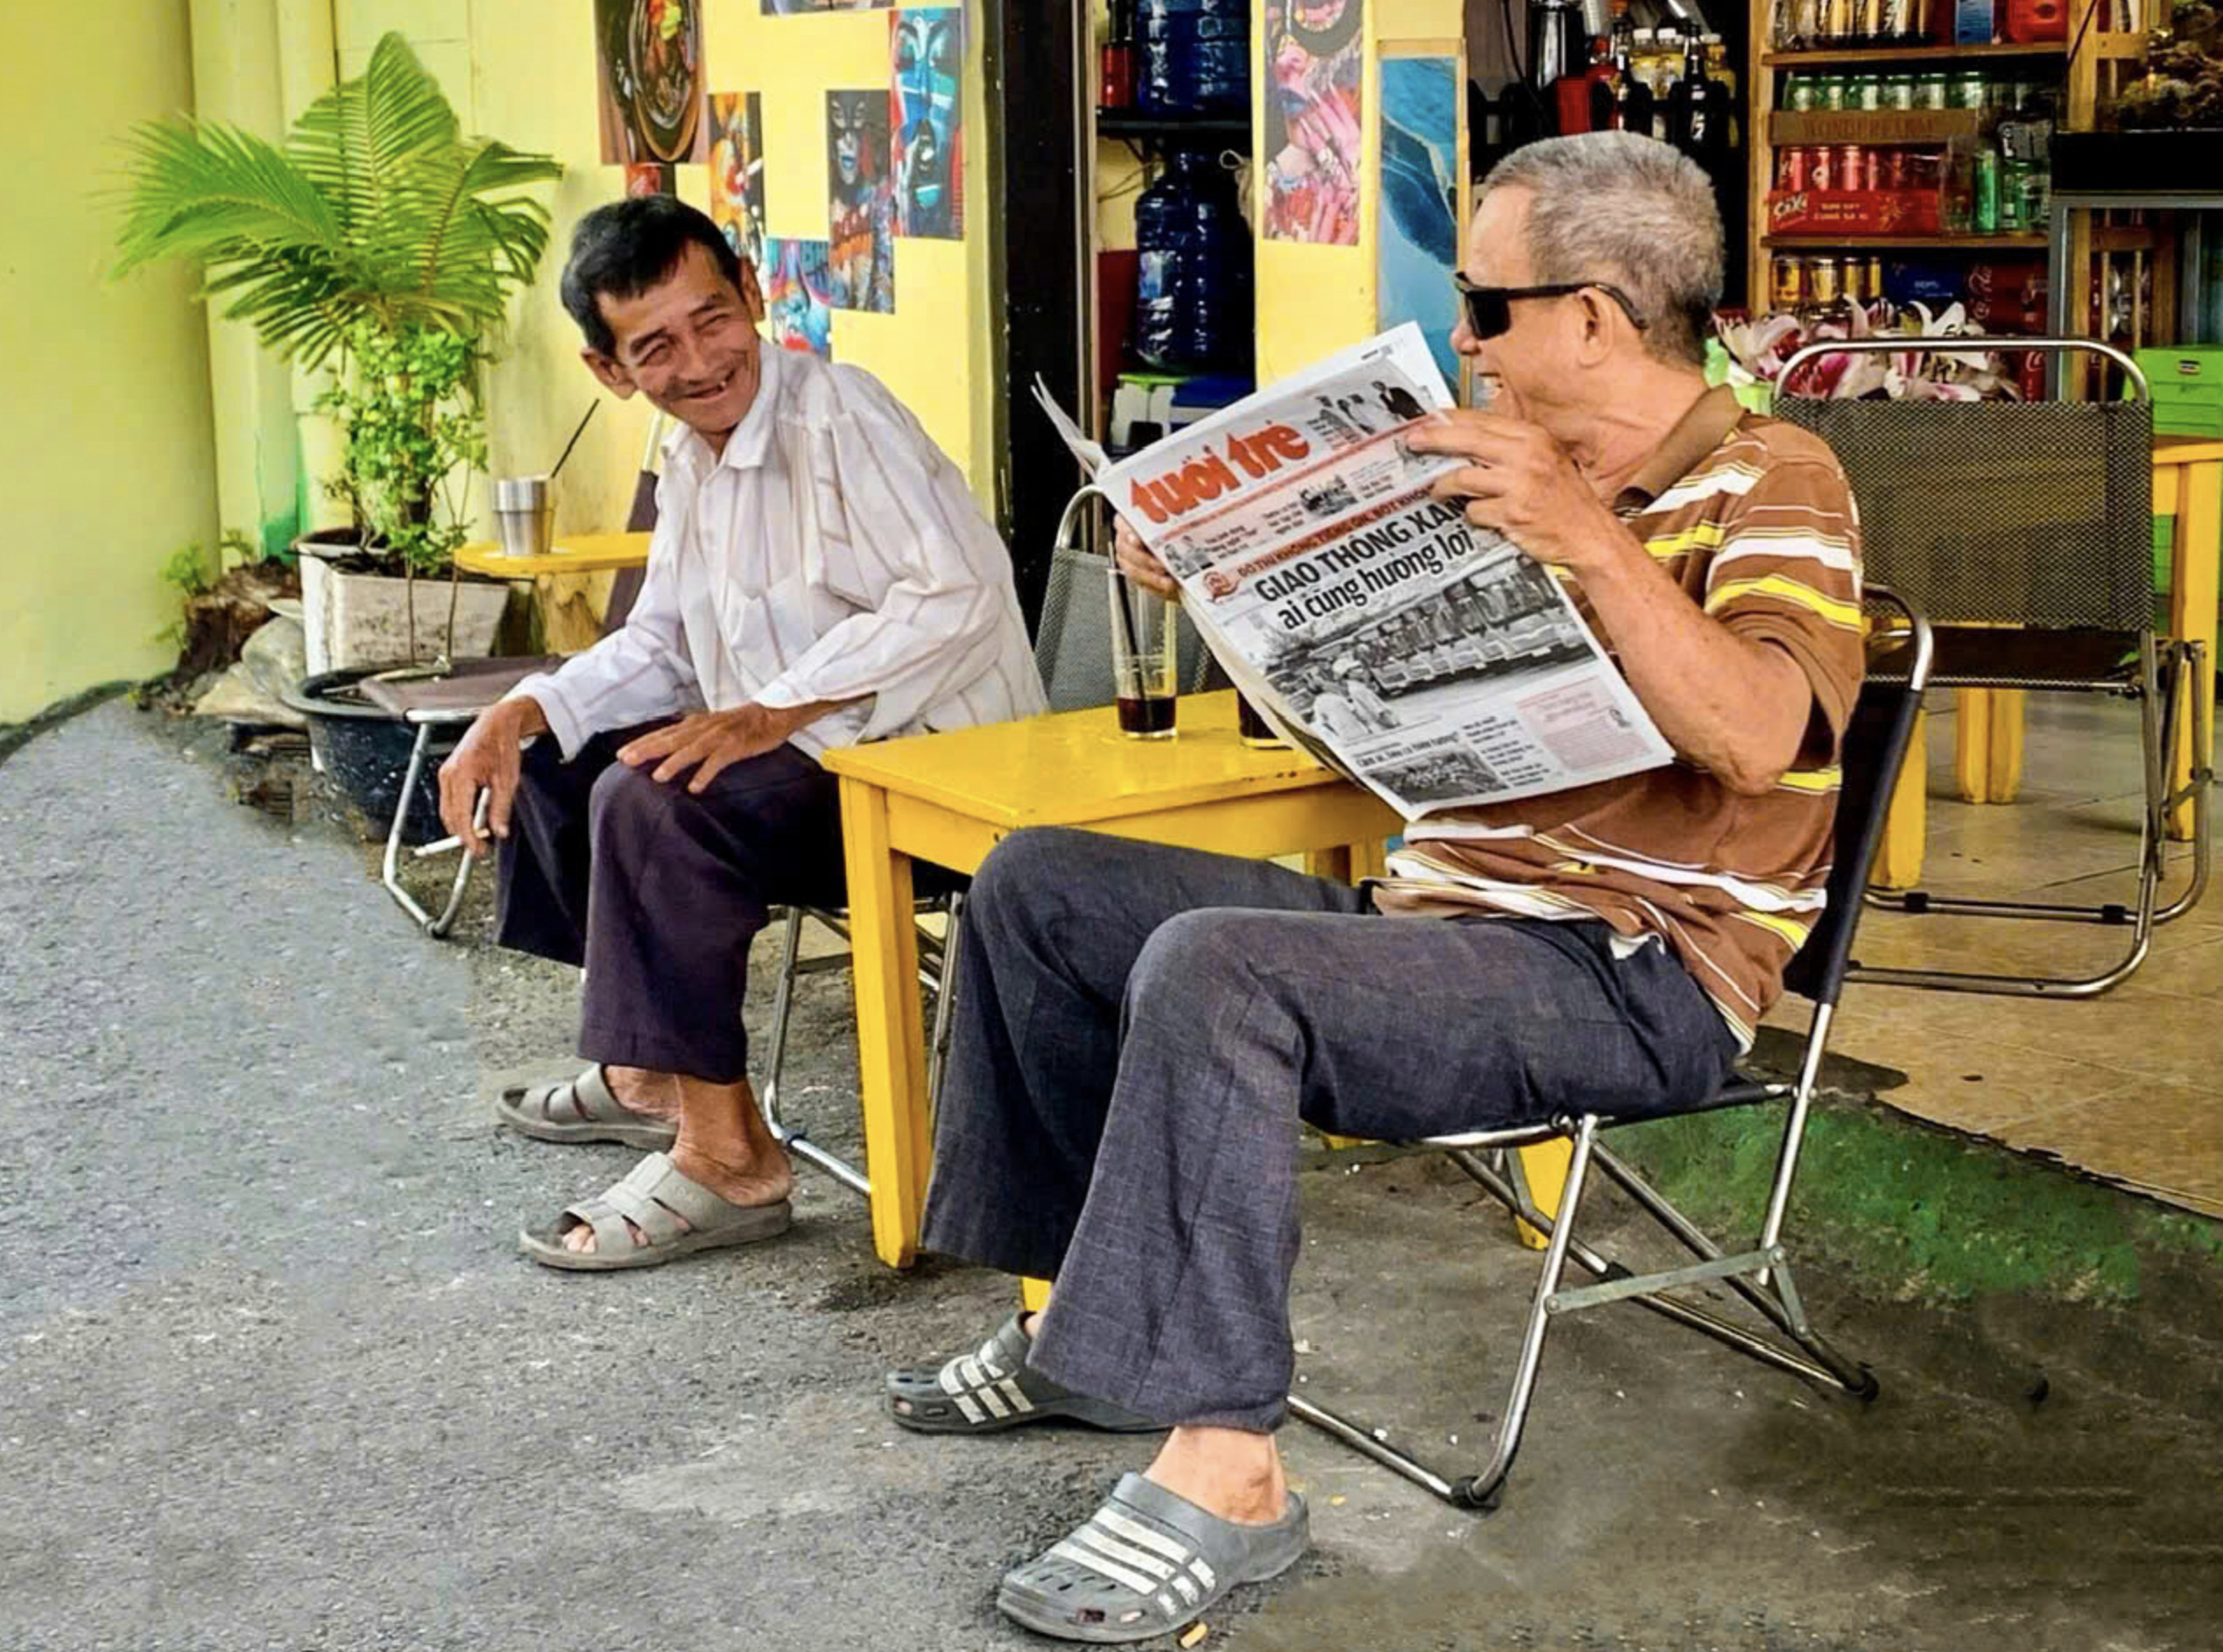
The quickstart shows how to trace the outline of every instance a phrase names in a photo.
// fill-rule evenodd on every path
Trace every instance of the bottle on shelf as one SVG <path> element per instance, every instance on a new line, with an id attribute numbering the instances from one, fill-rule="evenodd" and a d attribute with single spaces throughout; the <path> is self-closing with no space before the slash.
<path id="1" fill-rule="evenodd" d="M 1606 35 L 1595 36 L 1589 43 L 1590 61 L 1584 74 L 1566 75 L 1553 86 L 1556 131 L 1563 136 L 1592 131 L 1592 102 L 1595 87 L 1609 80 L 1612 71 L 1610 43 Z"/>
<path id="2" fill-rule="evenodd" d="M 1698 32 L 1691 28 L 1685 32 L 1682 73 L 1668 91 L 1666 120 L 1668 141 L 1690 156 L 1718 180 L 1725 175 L 1729 152 L 1729 123 L 1732 106 L 1728 88 L 1708 75 L 1704 47 Z"/>
<path id="3" fill-rule="evenodd" d="M 1100 104 L 1106 109 L 1128 109 L 1135 102 L 1135 79 L 1133 32 L 1133 0 L 1111 0 L 1108 31 L 1101 54 Z"/>
<path id="4" fill-rule="evenodd" d="M 1612 78 L 1593 85 L 1591 129 L 1632 131 L 1648 136 L 1655 131 L 1652 93 L 1635 72 L 1633 53 L 1635 30 L 1626 9 L 1626 0 L 1617 0 L 1612 42 Z"/>

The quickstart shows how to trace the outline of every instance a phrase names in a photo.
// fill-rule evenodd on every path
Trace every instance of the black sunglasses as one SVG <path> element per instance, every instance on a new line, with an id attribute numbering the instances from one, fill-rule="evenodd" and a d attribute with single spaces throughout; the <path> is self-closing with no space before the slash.
<path id="1" fill-rule="evenodd" d="M 1512 325 L 1511 306 L 1514 300 L 1563 297 L 1591 289 L 1600 291 L 1614 300 L 1637 330 L 1645 330 L 1649 323 L 1628 294 L 1612 284 L 1592 281 L 1516 287 L 1485 286 L 1471 283 L 1462 274 L 1454 272 L 1453 284 L 1464 300 L 1469 329 L 1478 341 L 1503 335 Z"/>

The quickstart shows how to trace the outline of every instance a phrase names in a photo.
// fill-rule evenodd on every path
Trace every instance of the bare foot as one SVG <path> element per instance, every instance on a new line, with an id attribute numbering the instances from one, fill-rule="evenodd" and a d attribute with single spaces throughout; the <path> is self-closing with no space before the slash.
<path id="1" fill-rule="evenodd" d="M 734 1204 L 750 1207 L 778 1204 L 792 1196 L 793 1173 L 784 1154 L 775 1148 L 768 1160 L 761 1159 L 745 1167 L 734 1168 L 720 1164 L 683 1145 L 675 1145 L 669 1155 L 678 1172 Z M 592 1227 L 582 1223 L 566 1231 L 562 1237 L 566 1249 L 575 1253 L 589 1253 L 597 1247 Z M 626 1226 L 635 1247 L 647 1244 L 647 1236 L 628 1218 Z M 683 1232 L 688 1226 L 683 1218 L 678 1218 Z"/>
<path id="2" fill-rule="evenodd" d="M 1183 1427 L 1174 1430 L 1144 1477 L 1222 1519 L 1242 1524 L 1266 1525 L 1279 1521 L 1286 1511 L 1288 1487 L 1274 1437 L 1225 1428 Z"/>
<path id="3" fill-rule="evenodd" d="M 604 1080 L 615 1098 L 629 1111 L 646 1117 L 676 1123 L 680 1115 L 680 1098 L 677 1077 L 668 1072 L 607 1064 L 603 1067 Z"/>

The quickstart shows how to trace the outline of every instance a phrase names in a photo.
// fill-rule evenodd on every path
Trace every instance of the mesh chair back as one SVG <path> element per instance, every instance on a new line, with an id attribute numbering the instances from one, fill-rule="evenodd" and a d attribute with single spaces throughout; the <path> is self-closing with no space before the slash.
<path id="1" fill-rule="evenodd" d="M 1881 588 L 1870 587 L 1866 600 L 1871 624 L 1869 671 L 1842 742 L 1840 787 L 1835 817 L 1833 862 L 1824 914 L 1785 971 L 1788 988 L 1811 1000 L 1834 1006 L 1841 991 L 1874 858 L 1881 841 L 1929 673 L 1930 646 L 1928 623 L 1912 605 Z"/>
<path id="2" fill-rule="evenodd" d="M 2078 403 L 1855 401 L 1778 397 L 1776 415 L 1823 438 L 1843 464 L 1860 511 L 1867 577 L 1904 595 L 1934 622 L 2141 633 L 2151 628 L 2151 406 L 2147 401 Z"/>
<path id="3" fill-rule="evenodd" d="M 1061 547 L 1053 554 L 1034 646 L 1035 660 L 1053 712 L 1110 705 L 1116 697 L 1109 642 L 1112 620 L 1104 556 Z M 1180 691 L 1194 692 L 1204 687 L 1212 660 L 1185 612 L 1176 612 Z"/>

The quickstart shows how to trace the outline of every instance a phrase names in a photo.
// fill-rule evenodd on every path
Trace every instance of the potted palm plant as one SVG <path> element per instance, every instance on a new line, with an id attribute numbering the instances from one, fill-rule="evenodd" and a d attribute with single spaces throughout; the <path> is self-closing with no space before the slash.
<path id="1" fill-rule="evenodd" d="M 437 641 L 441 655 L 486 652 L 507 593 L 502 583 L 466 585 L 455 578 L 451 556 L 467 537 L 466 491 L 486 451 L 479 386 L 515 292 L 531 282 L 549 239 L 549 213 L 528 191 L 561 175 L 558 162 L 483 138 L 466 138 L 440 86 L 399 34 L 385 36 L 360 76 L 331 88 L 277 145 L 223 124 L 181 116 L 138 127 L 131 141 L 118 273 L 173 257 L 201 265 L 204 297 L 255 328 L 262 343 L 288 363 L 329 375 L 318 407 L 334 418 L 344 441 L 341 470 L 324 485 L 349 507 L 352 526 L 305 536 L 300 543 L 312 672 L 330 665 L 417 663 Z"/>

